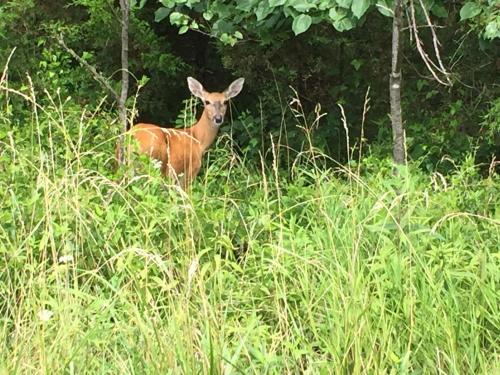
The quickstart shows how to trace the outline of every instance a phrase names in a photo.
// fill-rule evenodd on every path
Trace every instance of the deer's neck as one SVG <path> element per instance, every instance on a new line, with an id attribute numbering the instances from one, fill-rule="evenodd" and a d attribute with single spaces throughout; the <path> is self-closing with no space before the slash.
<path id="1" fill-rule="evenodd" d="M 203 151 L 209 148 L 214 141 L 217 135 L 218 131 L 218 126 L 215 126 L 209 118 L 205 110 L 204 110 L 200 118 L 196 124 L 187 130 L 191 135 L 198 140 Z"/>

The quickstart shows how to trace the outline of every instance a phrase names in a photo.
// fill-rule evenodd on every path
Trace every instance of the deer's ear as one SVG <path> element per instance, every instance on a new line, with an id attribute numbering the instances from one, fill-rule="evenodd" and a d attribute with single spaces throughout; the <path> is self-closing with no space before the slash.
<path id="1" fill-rule="evenodd" d="M 204 89 L 201 83 L 195 79 L 191 77 L 188 77 L 187 80 L 189 89 L 191 93 L 195 96 L 201 98 L 199 99 L 203 99 L 205 90 Z"/>
<path id="2" fill-rule="evenodd" d="M 243 87 L 244 82 L 244 78 L 238 78 L 230 84 L 228 88 L 224 91 L 224 95 L 229 99 L 234 97 L 238 95 L 241 91 Z"/>

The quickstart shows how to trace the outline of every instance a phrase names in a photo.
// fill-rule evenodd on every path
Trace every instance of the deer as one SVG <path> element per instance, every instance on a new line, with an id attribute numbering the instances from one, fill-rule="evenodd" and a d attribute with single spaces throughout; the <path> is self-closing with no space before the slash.
<path id="1" fill-rule="evenodd" d="M 229 101 L 241 92 L 244 82 L 244 78 L 239 78 L 234 81 L 222 92 L 207 92 L 201 83 L 189 76 L 187 80 L 189 89 L 192 94 L 202 100 L 204 110 L 197 122 L 189 128 L 180 129 L 164 128 L 154 124 L 144 123 L 139 123 L 133 126 L 128 132 L 138 143 L 138 152 L 162 163 L 160 169 L 163 176 L 174 178 L 184 191 L 191 184 L 198 174 L 201 168 L 203 155 L 215 140 L 226 113 Z M 117 156 L 119 151 L 117 147 Z"/>

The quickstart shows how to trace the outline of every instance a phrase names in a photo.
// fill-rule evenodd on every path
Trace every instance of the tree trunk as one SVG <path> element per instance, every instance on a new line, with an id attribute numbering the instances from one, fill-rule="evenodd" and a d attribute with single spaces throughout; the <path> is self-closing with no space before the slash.
<path id="1" fill-rule="evenodd" d="M 128 39 L 129 17 L 129 0 L 120 0 L 120 6 L 122 15 L 121 28 L 121 68 L 122 72 L 121 87 L 121 92 L 118 104 L 120 122 L 122 125 L 122 132 L 120 135 L 118 143 L 118 161 L 121 165 L 124 161 L 124 134 L 128 129 L 128 125 L 126 107 L 126 102 L 128 95 L 129 82 L 128 59 Z"/>
<path id="2" fill-rule="evenodd" d="M 394 8 L 392 46 L 392 59 L 390 79 L 390 99 L 391 115 L 390 113 L 393 135 L 393 159 L 396 164 L 404 164 L 406 159 L 405 146 L 405 136 L 402 118 L 401 101 L 401 85 L 402 79 L 401 75 L 400 40 L 400 33 L 402 21 L 402 0 L 396 0 Z"/>

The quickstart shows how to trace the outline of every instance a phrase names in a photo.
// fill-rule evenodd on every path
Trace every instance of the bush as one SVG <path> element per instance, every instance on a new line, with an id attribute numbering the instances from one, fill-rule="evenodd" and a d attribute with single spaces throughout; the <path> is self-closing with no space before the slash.
<path id="1" fill-rule="evenodd" d="M 357 165 L 328 169 L 316 161 L 321 156 L 314 148 L 293 156 L 292 174 L 276 168 L 279 155 L 258 165 L 237 154 L 224 136 L 206 157 L 204 169 L 187 195 L 160 177 L 152 162 L 133 172 L 111 169 L 115 129 L 107 111 L 81 109 L 70 100 L 61 104 L 39 108 L 38 116 L 16 113 L 0 118 L 0 295 L 1 369 L 7 373 L 38 368 L 45 372 L 76 372 L 218 373 L 249 370 L 254 373 L 313 372 L 447 372 L 493 373 L 497 362 L 498 295 L 499 181 L 494 173 L 483 179 L 471 156 L 447 175 L 424 173 L 414 164 L 393 177 L 390 162 L 369 155 Z"/>

